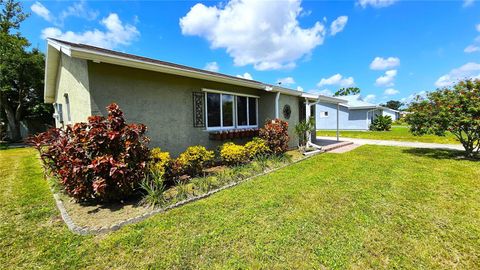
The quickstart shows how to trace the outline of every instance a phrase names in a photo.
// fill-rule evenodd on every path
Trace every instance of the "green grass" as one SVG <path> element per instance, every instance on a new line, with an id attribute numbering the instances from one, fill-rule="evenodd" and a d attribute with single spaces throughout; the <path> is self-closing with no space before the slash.
<path id="1" fill-rule="evenodd" d="M 420 136 L 415 136 L 410 133 L 408 126 L 392 126 L 392 129 L 389 131 L 354 131 L 340 130 L 340 137 L 355 138 L 385 140 L 405 141 L 420 142 L 431 143 L 454 144 L 458 144 L 460 143 L 453 134 L 448 134 L 445 136 L 428 135 Z M 332 130 L 317 130 L 317 136 L 336 136 L 336 131 Z"/>
<path id="2" fill-rule="evenodd" d="M 79 236 L 71 234 L 61 220 L 35 154 L 31 149 L 0 150 L 0 263 L 2 269 L 15 268 L 69 269 L 80 268 L 100 269 L 167 268 L 233 269 L 244 268 L 342 269 L 349 268 L 405 268 L 442 269 L 449 268 L 480 269 L 480 167 L 478 162 L 455 159 L 452 152 L 376 146 L 363 146 L 351 152 L 343 154 L 322 154 L 198 201 L 103 236 Z"/>

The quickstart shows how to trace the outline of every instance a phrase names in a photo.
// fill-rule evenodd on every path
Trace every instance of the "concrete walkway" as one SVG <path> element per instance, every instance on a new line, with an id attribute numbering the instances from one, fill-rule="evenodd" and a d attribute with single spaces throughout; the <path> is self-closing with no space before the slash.
<path id="1" fill-rule="evenodd" d="M 352 142 L 356 145 L 363 145 L 368 144 L 373 145 L 396 146 L 404 147 L 421 148 L 437 149 L 458 150 L 465 150 L 461 144 L 444 144 L 432 143 L 410 142 L 398 141 L 384 140 L 362 139 L 354 138 L 340 137 L 340 141 L 348 141 Z M 332 137 L 322 136 L 317 136 L 317 140 L 333 140 L 336 138 Z"/>

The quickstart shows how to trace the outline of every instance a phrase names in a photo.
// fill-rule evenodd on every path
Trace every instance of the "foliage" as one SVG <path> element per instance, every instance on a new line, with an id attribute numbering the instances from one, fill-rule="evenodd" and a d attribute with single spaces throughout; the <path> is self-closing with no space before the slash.
<path id="1" fill-rule="evenodd" d="M 379 105 L 385 107 L 395 110 L 399 110 L 399 108 L 403 106 L 404 105 L 406 105 L 400 101 L 393 100 L 389 100 L 391 101 L 387 101 L 385 104 L 381 104 Z"/>
<path id="2" fill-rule="evenodd" d="M 179 202 L 180 201 L 187 199 L 190 195 L 190 189 L 189 184 L 185 181 L 180 181 L 182 180 L 178 181 L 177 180 L 175 187 L 176 194 L 176 198 Z"/>
<path id="3" fill-rule="evenodd" d="M 148 138 L 144 136 L 147 128 L 142 124 L 126 124 L 123 114 L 117 104 L 113 103 L 107 107 L 108 117 L 94 116 L 89 117 L 88 123 L 78 123 L 73 126 L 67 126 L 65 130 L 59 129 L 53 129 L 30 138 L 30 142 L 39 152 L 45 166 L 54 176 L 58 178 L 66 193 L 78 200 L 87 200 L 96 199 L 102 201 L 120 200 L 132 195 L 145 177 L 147 170 L 147 163 L 149 159 Z"/>
<path id="4" fill-rule="evenodd" d="M 156 147 L 158 148 L 153 148 L 150 152 L 150 169 L 154 174 L 159 176 L 160 177 L 164 177 L 169 165 L 171 164 L 171 158 L 169 152 L 162 152 L 160 148 Z"/>
<path id="5" fill-rule="evenodd" d="M 162 176 L 152 171 L 141 183 L 140 187 L 142 188 L 145 194 L 142 199 L 142 204 L 144 204 L 153 207 L 160 205 L 164 205 L 166 203 L 166 199 L 164 194 L 166 187 Z"/>
<path id="6" fill-rule="evenodd" d="M 235 165 L 244 163 L 248 161 L 248 154 L 245 146 L 235 144 L 231 142 L 226 142 L 228 143 L 223 144 L 220 149 L 220 156 L 223 162 L 224 162 L 229 165 Z"/>
<path id="7" fill-rule="evenodd" d="M 389 131 L 391 128 L 392 122 L 392 118 L 389 116 L 380 115 L 376 115 L 370 126 L 370 130 L 375 131 Z"/>
<path id="8" fill-rule="evenodd" d="M 267 143 L 267 145 L 270 149 L 272 153 L 277 154 L 285 153 L 288 149 L 289 136 L 288 133 L 288 123 L 280 119 L 274 119 L 276 120 L 267 121 L 264 127 L 260 129 L 260 138 L 264 139 Z"/>
<path id="9" fill-rule="evenodd" d="M 360 93 L 360 88 L 356 87 L 349 87 L 347 88 L 342 88 L 338 90 L 338 91 L 334 93 L 334 96 L 342 96 L 355 95 Z"/>
<path id="10" fill-rule="evenodd" d="M 427 98 L 424 101 L 419 98 L 411 104 L 409 110 L 411 113 L 406 116 L 406 120 L 410 125 L 411 132 L 415 135 L 434 134 L 442 137 L 448 131 L 455 135 L 462 144 L 468 157 L 472 157 L 478 155 L 480 148 L 480 80 L 465 80 L 458 83 L 451 88 L 444 88 L 427 94 Z"/>
<path id="11" fill-rule="evenodd" d="M 307 121 L 307 119 L 299 122 L 295 127 L 295 132 L 299 138 L 299 146 L 304 146 L 307 144 L 308 138 L 311 132 L 315 130 L 315 121 L 313 117 L 310 117 Z"/>
<path id="12" fill-rule="evenodd" d="M 209 151 L 203 146 L 190 146 L 182 153 L 180 155 L 176 160 L 176 164 L 174 164 L 174 168 L 175 166 L 179 167 L 181 172 L 189 175 L 193 177 L 201 174 L 205 164 L 211 161 L 214 157 L 214 151 Z"/>
<path id="13" fill-rule="evenodd" d="M 257 137 L 256 136 L 253 140 L 246 143 L 245 146 L 246 151 L 249 158 L 254 158 L 261 155 L 267 155 L 271 152 L 265 140 Z"/>
<path id="14" fill-rule="evenodd" d="M 30 45 L 27 39 L 21 36 L 18 30 L 22 22 L 28 17 L 22 10 L 21 3 L 10 0 L 4 1 L 0 1 L 0 108 L 4 113 L 11 131 L 13 141 L 21 140 L 20 127 L 20 122 L 26 118 L 34 118 L 39 119 L 45 123 L 52 123 L 52 116 L 53 107 L 43 103 L 43 85 L 45 60 L 44 54 L 35 48 L 30 51 L 26 51 Z"/>

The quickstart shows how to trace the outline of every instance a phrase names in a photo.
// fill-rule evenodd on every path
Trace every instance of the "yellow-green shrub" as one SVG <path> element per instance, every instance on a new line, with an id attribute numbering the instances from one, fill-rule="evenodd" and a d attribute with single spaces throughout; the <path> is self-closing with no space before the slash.
<path id="1" fill-rule="evenodd" d="M 191 176 L 195 176 L 200 174 L 205 164 L 213 159 L 214 155 L 214 151 L 208 151 L 205 147 L 201 146 L 190 146 L 177 158 L 176 162 L 178 166 L 180 166 L 182 172 L 190 175 Z"/>
<path id="2" fill-rule="evenodd" d="M 169 164 L 171 160 L 170 153 L 161 151 L 161 149 L 157 147 L 158 148 L 153 148 L 150 152 L 151 162 L 150 169 L 159 177 L 163 177 Z"/>
<path id="3" fill-rule="evenodd" d="M 226 163 L 231 165 L 245 163 L 248 159 L 247 152 L 245 147 L 241 145 L 237 145 L 231 142 L 226 142 L 228 143 L 223 144 L 220 150 L 220 155 L 222 160 Z"/>
<path id="4" fill-rule="evenodd" d="M 270 153 L 270 149 L 267 144 L 267 142 L 263 139 L 256 137 L 253 140 L 245 144 L 245 148 L 247 152 L 248 157 L 251 158 L 262 155 L 266 155 Z"/>

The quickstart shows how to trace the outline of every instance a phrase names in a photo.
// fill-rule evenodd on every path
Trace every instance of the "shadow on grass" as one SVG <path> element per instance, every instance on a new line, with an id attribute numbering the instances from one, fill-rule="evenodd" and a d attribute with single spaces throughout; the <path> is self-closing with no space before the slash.
<path id="1" fill-rule="evenodd" d="M 457 150 L 437 149 L 414 148 L 411 148 L 402 150 L 405 153 L 411 154 L 422 157 L 426 157 L 436 159 L 443 159 L 460 160 L 464 160 L 475 161 L 479 162 L 480 160 L 479 158 L 474 159 L 465 157 L 465 153 L 466 152 Z"/>

